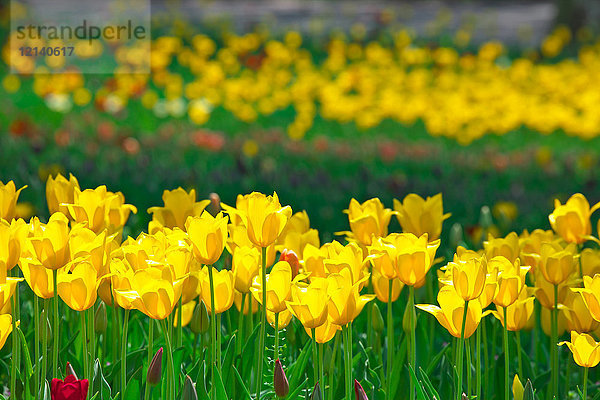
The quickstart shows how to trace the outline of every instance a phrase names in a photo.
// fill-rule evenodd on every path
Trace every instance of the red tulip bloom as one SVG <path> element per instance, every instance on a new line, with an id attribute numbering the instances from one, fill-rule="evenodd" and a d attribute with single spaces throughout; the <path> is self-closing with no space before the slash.
<path id="1" fill-rule="evenodd" d="M 86 400 L 89 384 L 87 379 L 78 380 L 74 375 L 68 375 L 64 381 L 60 379 L 54 378 L 51 383 L 51 400 Z"/>

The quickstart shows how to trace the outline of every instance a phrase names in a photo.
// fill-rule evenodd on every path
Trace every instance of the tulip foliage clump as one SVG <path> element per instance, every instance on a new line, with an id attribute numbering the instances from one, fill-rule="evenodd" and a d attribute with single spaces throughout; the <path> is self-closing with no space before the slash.
<path id="1" fill-rule="evenodd" d="M 584 195 L 575 194 L 564 204 L 557 200 L 546 229 L 501 234 L 484 206 L 478 234 L 465 239 L 458 223 L 444 236 L 443 223 L 451 214 L 444 213 L 441 194 L 425 198 L 411 193 L 388 209 L 377 197 L 361 203 L 353 198 L 347 210 L 349 230 L 337 233 L 341 238 L 322 244 L 318 230 L 311 229 L 308 214 L 282 205 L 276 193 L 238 195 L 235 204 L 223 204 L 215 193 L 207 200 L 197 201 L 196 192 L 180 188 L 163 192 L 164 205 L 148 208 L 152 218 L 147 230 L 134 237 L 123 234 L 129 216 L 139 210 L 105 187 L 81 189 L 76 177 L 49 177 L 46 188 L 49 219 L 34 217 L 28 222 L 14 217 L 20 192 L 12 181 L 0 184 L 0 385 L 11 399 L 282 399 L 547 399 L 587 398 L 587 391 L 598 392 L 600 352 L 600 241 L 594 236 L 592 219 L 600 203 L 591 207 Z"/>

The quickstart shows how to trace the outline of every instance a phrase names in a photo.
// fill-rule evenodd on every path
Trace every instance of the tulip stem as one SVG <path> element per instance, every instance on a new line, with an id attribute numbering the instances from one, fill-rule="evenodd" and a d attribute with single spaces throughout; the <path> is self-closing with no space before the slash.
<path id="1" fill-rule="evenodd" d="M 244 318 L 244 309 L 246 297 L 246 293 L 242 293 L 241 296 L 241 303 L 240 312 L 238 318 L 238 328 L 236 344 L 236 353 L 237 355 L 241 354 L 242 348 L 242 341 Z"/>
<path id="2" fill-rule="evenodd" d="M 53 374 L 58 377 L 58 356 L 60 335 L 59 334 L 59 309 L 58 311 L 59 304 L 58 300 L 57 279 L 57 272 L 59 272 L 55 269 L 53 270 L 54 296 L 54 304 L 53 339 Z"/>
<path id="3" fill-rule="evenodd" d="M 324 381 L 324 372 L 323 351 L 324 353 L 323 347 L 323 343 L 319 343 L 318 345 L 319 355 L 319 377 L 321 396 L 322 400 L 324 397 L 324 390 L 325 386 Z"/>
<path id="4" fill-rule="evenodd" d="M 484 372 L 483 383 L 484 383 L 483 394 L 482 398 L 487 398 L 488 390 L 489 386 L 488 377 L 489 355 L 488 346 L 486 322 L 486 319 L 482 319 L 481 329 L 482 329 L 483 350 L 484 354 L 483 356 L 484 360 L 484 369 L 483 367 Z"/>
<path id="5" fill-rule="evenodd" d="M 505 400 L 509 400 L 509 393 L 510 389 L 509 384 L 509 347 L 508 340 L 507 317 L 507 307 L 503 307 L 503 333 L 504 351 L 505 369 L 504 374 L 505 396 Z"/>
<path id="6" fill-rule="evenodd" d="M 40 325 L 43 325 L 42 336 L 42 344 L 41 377 L 41 381 L 42 387 L 45 387 L 45 384 L 47 376 L 47 368 L 48 346 L 48 318 L 47 316 L 49 299 L 44 299 L 43 302 L 42 321 Z M 38 389 L 38 395 L 43 395 L 43 390 L 40 390 L 39 386 Z"/>
<path id="7" fill-rule="evenodd" d="M 558 394 L 558 354 L 557 350 L 558 334 L 558 285 L 554 284 L 554 307 L 552 310 L 552 322 L 551 332 L 552 336 L 551 349 L 551 358 L 552 380 L 552 388 L 553 398 L 557 398 Z"/>
<path id="8" fill-rule="evenodd" d="M 350 340 L 349 327 L 349 323 L 343 328 L 344 340 L 344 353 L 345 361 L 344 359 L 345 373 L 345 384 L 346 382 L 345 399 L 347 400 L 351 400 L 351 364 L 350 347 L 351 345 Z"/>
<path id="9" fill-rule="evenodd" d="M 89 368 L 88 360 L 87 341 L 86 313 L 85 311 L 79 312 L 81 321 L 81 333 L 82 343 L 83 359 L 84 375 L 84 379 L 90 379 L 89 372 L 88 368 Z"/>
<path id="10" fill-rule="evenodd" d="M 521 379 L 523 378 L 523 368 L 521 350 L 521 340 L 520 331 L 515 331 L 515 335 L 517 347 L 518 358 L 517 356 L 518 362 L 518 374 Z"/>
<path id="11" fill-rule="evenodd" d="M 221 330 L 222 324 L 221 318 L 222 314 L 220 313 L 216 315 L 217 321 L 216 327 L 215 327 L 217 335 L 217 369 L 221 374 L 222 362 L 222 348 L 221 343 L 222 345 L 222 340 L 221 338 L 222 334 Z"/>
<path id="12" fill-rule="evenodd" d="M 275 313 L 275 332 L 274 353 L 274 359 L 275 361 L 279 359 L 279 313 Z"/>
<path id="13" fill-rule="evenodd" d="M 316 345 L 316 330 L 315 328 L 311 328 L 312 338 L 311 342 L 312 346 L 313 356 L 314 386 L 318 383 L 318 369 L 319 371 L 318 362 L 318 357 Z M 314 395 L 313 393 L 313 397 L 315 397 Z"/>
<path id="14" fill-rule="evenodd" d="M 458 346 L 456 364 L 457 364 L 458 382 L 456 390 L 456 399 L 460 400 L 462 395 L 463 371 L 463 353 L 465 342 L 465 335 L 466 323 L 468 311 L 469 300 L 465 300 L 463 311 L 463 315 L 461 329 L 461 335 L 460 340 Z"/>
<path id="15" fill-rule="evenodd" d="M 466 351 L 466 357 L 467 361 L 466 365 L 467 377 L 467 394 L 468 398 L 470 398 L 472 391 L 472 378 L 471 367 L 472 363 L 471 356 L 471 341 L 470 339 L 466 339 L 464 343 L 465 343 Z"/>
<path id="16" fill-rule="evenodd" d="M 146 375 L 147 376 L 150 369 L 152 359 L 153 355 L 153 350 L 154 328 L 154 320 L 151 318 L 149 318 L 148 346 L 148 350 L 147 359 L 148 367 Z M 144 397 L 144 400 L 148 400 L 150 395 L 151 386 L 149 385 L 148 381 L 146 381 Z M 195 347 L 194 350 L 195 352 Z"/>
<path id="17" fill-rule="evenodd" d="M 335 336 L 334 342 L 328 374 L 329 380 L 329 400 L 333 400 L 334 392 L 334 371 L 336 363 L 337 352 L 339 345 L 339 335 L 337 332 L 333 335 Z"/>
<path id="18" fill-rule="evenodd" d="M 478 328 L 476 331 L 476 376 L 476 399 L 481 399 L 481 329 Z"/>
<path id="19" fill-rule="evenodd" d="M 35 335 L 34 352 L 35 360 L 34 383 L 35 391 L 39 390 L 40 358 L 39 350 L 40 336 L 39 328 L 40 328 L 39 303 L 39 297 L 33 293 L 34 301 L 34 315 Z"/>
<path id="20" fill-rule="evenodd" d="M 172 350 L 171 340 L 168 333 L 167 324 L 166 319 L 161 320 L 163 330 L 163 334 L 165 337 L 167 348 L 167 358 L 169 365 L 167 373 L 169 385 L 169 392 L 167 396 L 168 400 L 175 400 L 175 377 L 174 364 Z"/>
<path id="21" fill-rule="evenodd" d="M 215 299 L 213 277 L 213 267 L 211 264 L 208 268 L 209 272 L 209 280 L 211 303 L 211 326 L 210 324 L 211 332 L 211 381 L 212 379 L 211 388 L 211 399 L 214 400 L 216 395 L 216 382 L 215 375 L 216 353 L 216 345 L 217 347 L 216 338 L 216 327 L 217 323 L 215 315 Z"/>
<path id="22" fill-rule="evenodd" d="M 17 318 L 15 314 L 12 319 L 12 336 L 11 365 L 11 372 L 10 385 L 11 397 L 13 397 L 11 393 L 16 393 L 16 381 L 17 359 L 17 339 L 18 339 L 16 330 L 17 326 Z M 15 303 L 16 303 L 14 295 L 11 300 L 12 304 L 12 310 L 15 310 Z M 18 290 L 18 286 L 17 288 L 14 290 Z"/>
<path id="23" fill-rule="evenodd" d="M 583 400 L 587 400 L 587 390 L 588 372 L 589 368 L 588 367 L 584 367 L 583 386 Z"/>
<path id="24" fill-rule="evenodd" d="M 387 314 L 387 358 L 386 379 L 387 383 L 386 398 L 390 400 L 392 399 L 391 389 L 392 385 L 391 373 L 393 361 L 393 351 L 394 347 L 393 342 L 394 338 L 392 306 L 392 297 L 393 281 L 388 279 L 388 291 Z"/>
<path id="25" fill-rule="evenodd" d="M 113 363 L 116 363 L 119 346 L 118 340 L 117 330 L 119 326 L 118 321 L 118 314 L 117 316 L 118 309 L 114 299 L 112 280 L 110 284 L 111 288 L 111 294 L 112 310 L 111 314 L 112 322 L 112 327 L 111 331 L 112 337 L 112 349 Z M 105 340 L 105 338 L 102 339 Z"/>
<path id="26" fill-rule="evenodd" d="M 416 353 L 415 330 L 415 317 L 416 317 L 414 309 L 414 286 L 409 286 L 409 301 L 410 323 L 410 364 L 416 374 Z M 415 389 L 413 379 L 409 379 L 410 383 L 409 399 L 413 400 L 415 393 Z"/>
<path id="27" fill-rule="evenodd" d="M 124 308 L 123 333 L 121 351 L 121 399 L 125 400 L 126 389 L 127 385 L 126 376 L 127 368 L 126 370 L 127 347 L 128 322 L 129 316 L 129 310 Z"/>
<path id="28" fill-rule="evenodd" d="M 262 387 L 262 380 L 263 360 L 265 343 L 266 327 L 266 305 L 267 283 L 266 278 L 267 262 L 266 258 L 267 256 L 267 247 L 261 247 L 261 259 L 262 267 L 261 271 L 262 275 L 262 296 L 261 319 L 261 325 L 259 343 L 259 350 L 258 365 L 256 387 L 256 400 L 259 400 Z"/>
<path id="29" fill-rule="evenodd" d="M 89 332 L 88 339 L 91 346 L 90 349 L 90 356 L 88 360 L 89 364 L 88 370 L 91 378 L 93 378 L 93 369 L 96 357 L 96 340 L 95 323 L 94 306 L 93 306 L 87 310 L 88 324 L 88 330 Z M 91 395 L 93 396 L 93 392 Z"/>
<path id="30" fill-rule="evenodd" d="M 177 342 L 177 348 L 178 348 L 182 347 L 183 337 L 183 330 L 182 309 L 182 297 L 180 296 L 178 304 L 178 317 Z"/>

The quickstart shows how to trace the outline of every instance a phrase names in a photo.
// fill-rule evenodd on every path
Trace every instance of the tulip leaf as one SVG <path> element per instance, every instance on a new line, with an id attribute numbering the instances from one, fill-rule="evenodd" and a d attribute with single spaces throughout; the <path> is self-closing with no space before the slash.
<path id="1" fill-rule="evenodd" d="M 100 393 L 100 400 L 111 400 L 111 389 L 109 385 L 105 379 L 103 375 L 101 365 L 99 359 L 95 359 L 92 383 L 92 389 L 91 393 Z"/>
<path id="2" fill-rule="evenodd" d="M 535 398 L 535 392 L 532 384 L 530 380 L 528 379 L 524 388 L 523 399 L 524 400 L 534 400 Z"/>
<path id="3" fill-rule="evenodd" d="M 47 380 L 44 380 L 43 386 L 44 385 L 43 391 L 43 395 L 42 400 L 52 400 L 51 398 L 51 394 L 50 387 Z"/>
<path id="4" fill-rule="evenodd" d="M 295 362 L 288 367 L 288 381 L 290 387 L 296 387 L 300 381 L 301 378 L 304 374 L 311 350 L 311 346 L 304 346 L 299 356 Z M 292 398 L 291 396 L 288 398 Z"/>
<path id="5" fill-rule="evenodd" d="M 224 386 L 221 374 L 218 368 L 215 368 L 215 372 L 216 372 L 215 376 L 216 394 L 216 400 L 228 400 L 227 394 Z"/>
<path id="6" fill-rule="evenodd" d="M 127 385 L 124 398 L 127 400 L 136 400 L 141 398 L 141 392 L 142 384 L 138 383 L 136 384 L 135 380 L 141 380 L 142 371 L 143 367 L 141 364 L 134 372 L 129 379 Z"/>
<path id="7" fill-rule="evenodd" d="M 20 327 L 16 327 L 21 343 L 22 347 L 22 351 L 25 356 L 25 365 L 26 369 L 24 372 L 26 378 L 29 383 L 32 381 L 33 371 L 29 349 L 27 345 L 26 339 Z M 28 395 L 30 390 L 30 385 L 25 385 L 27 389 Z"/>
<path id="8" fill-rule="evenodd" d="M 256 346 L 256 338 L 258 337 L 260 328 L 260 324 L 257 324 L 254 329 L 252 333 L 248 338 L 245 344 L 241 355 L 242 359 L 241 366 L 241 373 L 243 377 L 250 378 L 250 369 L 252 365 L 255 361 L 256 355 L 254 350 Z"/>
<path id="9" fill-rule="evenodd" d="M 200 365 L 198 369 L 198 374 L 196 378 L 196 388 L 199 395 L 201 399 L 210 399 L 206 388 L 206 384 L 205 377 L 207 376 L 206 365 L 205 357 L 203 357 L 203 360 Z"/>
<path id="10" fill-rule="evenodd" d="M 404 360 L 406 356 L 407 338 L 406 334 L 402 339 L 399 352 L 396 353 L 397 356 L 392 367 L 391 376 L 392 377 L 391 398 L 395 398 L 396 392 L 401 379 L 400 377 L 404 366 Z"/>
<path id="11" fill-rule="evenodd" d="M 252 397 L 237 369 L 235 366 L 232 366 L 234 373 L 239 384 L 242 388 L 247 398 L 247 399 L 251 399 Z"/>
<path id="12" fill-rule="evenodd" d="M 295 399 L 300 398 L 299 393 L 303 390 L 306 385 L 308 381 L 308 378 L 304 378 L 306 379 L 301 383 L 295 387 L 295 389 L 286 396 L 289 399 Z M 307 346 L 305 347 L 309 347 L 311 346 Z M 290 387 L 294 387 L 292 386 L 290 385 Z"/>
<path id="13" fill-rule="evenodd" d="M 233 334 L 230 339 L 227 345 L 222 362 L 222 369 L 224 372 L 223 378 L 223 382 L 229 387 L 233 387 L 233 383 L 229 380 L 233 378 L 230 374 L 233 364 L 235 352 L 235 348 L 236 336 L 237 335 Z"/>
<path id="14" fill-rule="evenodd" d="M 411 365 L 407 365 L 410 373 L 410 377 L 414 384 L 417 392 L 417 399 L 420 400 L 430 400 L 430 398 L 423 389 L 422 384 L 417 378 Z"/>
<path id="15" fill-rule="evenodd" d="M 428 364 L 424 371 L 425 374 L 429 375 L 438 364 L 443 356 L 444 356 L 449 349 L 451 344 L 447 343 L 442 349 L 442 350 L 435 355 Z"/>
<path id="16" fill-rule="evenodd" d="M 435 389 L 430 380 L 428 376 L 423 369 L 419 367 L 419 372 L 421 377 L 423 381 L 424 386 L 430 396 L 435 399 L 441 399 L 441 397 Z"/>
<path id="17" fill-rule="evenodd" d="M 600 400 L 600 391 L 598 391 L 594 397 L 593 396 L 592 400 Z"/>

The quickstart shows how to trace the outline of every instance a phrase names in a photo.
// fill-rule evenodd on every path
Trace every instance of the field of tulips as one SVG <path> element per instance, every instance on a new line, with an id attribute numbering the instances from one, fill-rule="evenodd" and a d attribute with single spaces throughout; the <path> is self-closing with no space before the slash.
<path id="1" fill-rule="evenodd" d="M 449 244 L 440 241 L 444 221 L 451 215 L 444 212 L 441 194 L 426 199 L 411 193 L 388 209 L 376 197 L 361 203 L 353 199 L 346 210 L 349 230 L 336 233 L 345 239 L 322 243 L 306 212 L 281 205 L 277 194 L 267 196 L 258 192 L 238 196 L 234 205 L 223 204 L 216 193 L 198 202 L 195 191 L 164 190 L 163 204 L 146 210 L 153 217 L 144 232 L 125 237 L 122 230 L 130 215 L 143 212 L 106 188 L 82 189 L 74 176 L 57 175 L 46 182 L 47 222 L 33 216 L 29 222 L 15 218 L 21 192 L 12 181 L 0 185 L 0 309 L 0 385 L 4 385 L 4 399 L 266 399 L 270 398 L 307 399 L 597 399 L 600 395 L 596 365 L 600 362 L 600 344 L 595 339 L 600 323 L 600 250 L 591 219 L 600 204 L 591 206 L 582 194 L 572 195 L 564 205 L 557 200 L 546 225 L 499 237 L 492 232 L 493 214 L 487 209 L 482 210 L 479 241 L 466 241 L 457 226 L 452 226 Z M 399 222 L 402 233 L 388 232 L 392 218 Z"/>

